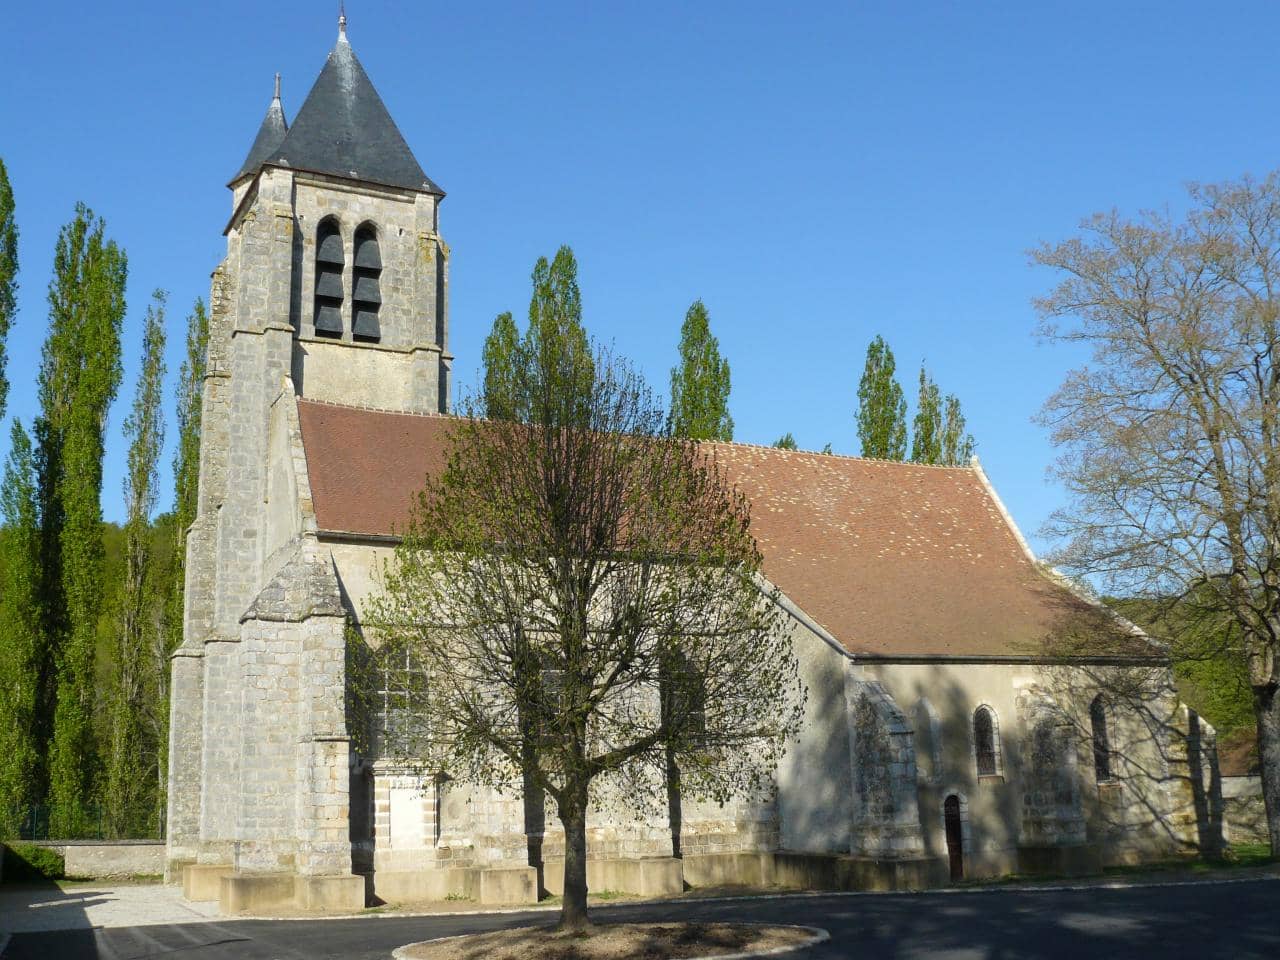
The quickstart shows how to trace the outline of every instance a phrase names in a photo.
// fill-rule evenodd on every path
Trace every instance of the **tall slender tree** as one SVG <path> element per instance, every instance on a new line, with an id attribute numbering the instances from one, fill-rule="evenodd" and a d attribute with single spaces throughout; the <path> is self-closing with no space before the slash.
<path id="1" fill-rule="evenodd" d="M 906 403 L 902 388 L 895 375 L 896 366 L 892 351 L 881 336 L 877 336 L 868 346 L 864 368 L 858 390 L 857 429 L 863 456 L 891 460 L 905 459 L 907 447 L 906 418 Z"/>
<path id="2" fill-rule="evenodd" d="M 594 361 L 582 317 L 582 306 L 577 274 L 577 262 L 571 247 L 561 246 L 551 261 L 541 257 L 535 265 L 532 276 L 533 291 L 529 311 L 529 323 L 521 347 L 523 363 L 537 363 L 563 379 L 547 378 L 542 388 L 559 392 L 568 397 L 579 398 L 587 395 L 594 376 Z M 522 395 L 517 400 L 516 419 L 528 420 L 536 416 L 539 407 L 530 405 L 527 397 Z"/>
<path id="3" fill-rule="evenodd" d="M 717 338 L 710 332 L 708 311 L 701 300 L 697 300 L 689 308 L 682 326 L 679 347 L 680 363 L 671 371 L 671 414 L 676 435 L 693 439 L 731 441 L 733 436 L 733 421 L 728 409 L 731 382 L 729 363 L 721 357 Z"/>
<path id="4" fill-rule="evenodd" d="M 6 413 L 9 385 L 7 374 L 7 338 L 16 310 L 16 301 L 18 262 L 18 234 L 14 212 L 14 198 L 4 162 L 0 158 L 0 419 Z"/>
<path id="5" fill-rule="evenodd" d="M 0 649 L 0 776 L 0 837 L 15 837 L 25 811 L 43 799 L 41 758 L 45 750 L 39 720 L 41 674 L 46 659 L 40 619 L 39 532 L 35 464 L 30 438 L 16 419 L 11 429 L 11 447 L 0 489 L 0 508 L 5 524 L 0 533 L 0 620 L 4 633 Z"/>
<path id="6" fill-rule="evenodd" d="M 126 508 L 125 539 L 125 566 L 109 704 L 110 731 L 105 753 L 104 805 L 108 830 L 113 837 L 137 836 L 147 832 L 152 817 L 159 748 L 146 714 L 157 693 L 155 662 L 151 655 L 161 625 L 155 615 L 156 599 L 151 571 L 152 541 L 151 517 L 157 500 L 157 463 L 163 445 L 164 424 L 161 406 L 164 371 L 166 293 L 157 289 L 145 317 L 141 363 L 132 410 L 124 425 L 129 444 L 127 471 L 123 485 Z"/>
<path id="7" fill-rule="evenodd" d="M 958 398 L 950 394 L 945 397 L 941 449 L 942 463 L 951 466 L 962 466 L 968 463 L 974 454 L 975 444 L 973 436 L 967 432 L 965 419 Z"/>
<path id="8" fill-rule="evenodd" d="M 80 203 L 72 221 L 61 229 L 55 250 L 54 275 L 49 288 L 50 328 L 44 347 L 39 377 L 40 418 L 37 428 L 44 584 L 43 606 L 48 633 L 56 639 L 57 683 L 53 736 L 50 754 L 50 831 L 70 837 L 84 829 L 87 803 L 91 800 L 97 761 L 90 720 L 94 696 L 94 656 L 98 621 L 103 599 L 103 546 L 100 502 L 104 437 L 109 405 L 116 395 L 121 376 L 120 337 L 125 304 L 126 256 L 105 234 L 105 223 Z"/>
<path id="9" fill-rule="evenodd" d="M 911 461 L 916 463 L 937 464 L 942 461 L 943 427 L 942 401 L 939 389 L 922 365 L 919 376 L 919 390 L 916 413 L 913 422 Z"/>
<path id="10" fill-rule="evenodd" d="M 482 358 L 484 375 L 483 386 L 483 407 L 485 416 L 491 419 L 509 419 L 515 416 L 514 389 L 513 381 L 520 343 L 520 336 L 511 312 L 507 311 L 496 317 L 491 331 L 484 343 Z"/>
<path id="11" fill-rule="evenodd" d="M 157 819 L 163 817 L 167 782 L 169 706 L 169 657 L 183 641 L 187 533 L 197 515 L 203 388 L 207 365 L 209 326 L 205 303 L 198 298 L 186 320 L 185 354 L 179 373 L 176 401 L 177 441 L 173 462 L 174 491 L 172 564 L 169 572 L 163 631 L 156 636 L 152 652 L 157 688 L 149 713 L 155 741 L 159 746 L 157 777 Z"/>
<path id="12" fill-rule="evenodd" d="M 789 431 L 772 444 L 774 448 L 793 451 L 798 450 L 798 444 L 791 432 Z"/>

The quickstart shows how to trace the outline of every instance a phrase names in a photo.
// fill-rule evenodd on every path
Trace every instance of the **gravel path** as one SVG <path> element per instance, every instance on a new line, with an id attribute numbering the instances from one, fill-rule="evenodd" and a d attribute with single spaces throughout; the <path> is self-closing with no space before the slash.
<path id="1" fill-rule="evenodd" d="M 218 919 L 217 902 L 191 903 L 182 898 L 181 887 L 156 884 L 116 884 L 104 883 L 67 884 L 64 890 L 53 884 L 6 886 L 0 888 L 0 940 L 7 934 L 61 930 L 76 930 L 190 923 Z"/>

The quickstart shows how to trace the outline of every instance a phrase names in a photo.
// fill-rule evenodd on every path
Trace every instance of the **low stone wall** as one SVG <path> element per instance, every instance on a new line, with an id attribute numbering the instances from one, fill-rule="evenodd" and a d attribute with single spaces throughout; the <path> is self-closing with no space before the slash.
<path id="1" fill-rule="evenodd" d="M 1226 826 L 1226 839 L 1233 843 L 1269 843 L 1269 836 L 1265 807 L 1261 789 L 1261 777 L 1222 777 L 1223 815 Z"/>
<path id="2" fill-rule="evenodd" d="M 71 878 L 104 879 L 138 876 L 159 876 L 164 873 L 165 843 L 160 840 L 120 840 L 54 841 L 36 841 L 33 845 L 56 851 L 64 858 L 66 876 Z"/>

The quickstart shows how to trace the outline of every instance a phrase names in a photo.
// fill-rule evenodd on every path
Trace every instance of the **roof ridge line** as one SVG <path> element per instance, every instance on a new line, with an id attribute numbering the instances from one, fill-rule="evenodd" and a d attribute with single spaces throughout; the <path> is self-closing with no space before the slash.
<path id="1" fill-rule="evenodd" d="M 911 461 L 862 456 L 832 452 L 780 448 L 770 444 L 749 443 L 740 441 L 702 440 L 697 443 L 715 446 L 734 447 L 765 450 L 788 454 L 800 454 L 808 456 L 832 457 L 840 459 L 871 463 L 880 463 L 931 469 L 973 471 L 973 464 L 953 465 L 920 463 Z"/>
<path id="2" fill-rule="evenodd" d="M 336 401 L 303 396 L 299 395 L 297 399 L 299 403 L 303 403 L 347 409 L 358 410 L 432 419 L 441 419 L 464 420 L 469 418 L 457 414 L 396 409 L 368 404 L 348 403 Z"/>

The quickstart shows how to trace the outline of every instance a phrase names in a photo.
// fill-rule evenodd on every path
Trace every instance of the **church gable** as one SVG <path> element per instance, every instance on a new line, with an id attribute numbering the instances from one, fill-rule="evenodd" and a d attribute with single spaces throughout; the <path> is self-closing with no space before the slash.
<path id="1" fill-rule="evenodd" d="M 764 574 L 851 654 L 877 656 L 1029 656 L 1046 634 L 1096 610 L 1042 573 L 1026 551 L 977 467 L 946 468 L 785 451 L 737 444 L 713 444 L 713 453 L 728 477 L 751 501 L 753 531 L 764 555 Z M 392 537 L 406 522 L 413 496 L 428 475 L 443 469 L 453 418 L 409 415 L 315 402 L 299 400 L 300 424 L 310 466 L 318 530 L 373 539 Z"/>

